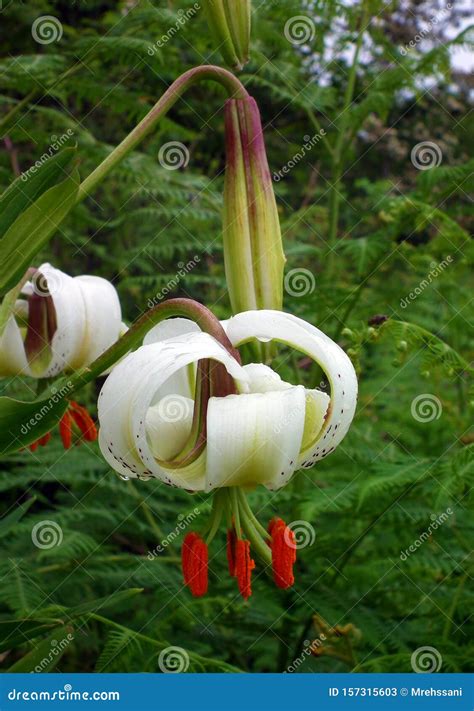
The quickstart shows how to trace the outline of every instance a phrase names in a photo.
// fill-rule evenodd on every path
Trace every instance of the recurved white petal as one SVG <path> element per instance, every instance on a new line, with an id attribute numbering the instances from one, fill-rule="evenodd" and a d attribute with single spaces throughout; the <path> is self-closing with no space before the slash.
<path id="1" fill-rule="evenodd" d="M 295 470 L 304 430 L 305 416 L 305 392 L 303 386 L 297 386 L 290 389 L 228 396 L 224 398 L 210 398 L 207 420 L 207 461 L 206 490 L 227 486 L 254 486 L 260 483 L 271 489 L 277 489 L 286 484 Z"/>
<path id="2" fill-rule="evenodd" d="M 305 443 L 305 447 L 299 457 L 302 466 L 311 466 L 316 461 L 324 457 L 335 449 L 347 432 L 354 416 L 357 396 L 357 379 L 351 361 L 341 348 L 320 330 L 299 318 L 283 312 L 268 310 L 242 312 L 230 319 L 225 325 L 226 331 L 233 345 L 237 347 L 253 338 L 264 341 L 275 340 L 283 343 L 306 354 L 319 364 L 328 378 L 331 390 L 330 401 L 323 426 L 312 442 Z M 310 409 L 307 414 L 314 420 L 314 412 Z"/>
<path id="3" fill-rule="evenodd" d="M 143 342 L 144 345 L 161 342 L 170 338 L 174 338 L 189 333 L 198 333 L 202 331 L 195 322 L 179 317 L 167 319 L 152 328 L 146 335 Z M 190 399 L 194 395 L 195 369 L 192 365 L 177 372 L 167 380 L 163 387 L 157 395 L 157 399 L 169 395 L 179 395 Z"/>
<path id="4" fill-rule="evenodd" d="M 146 430 L 150 448 L 156 458 L 163 460 L 170 460 L 179 455 L 183 448 L 191 432 L 193 418 L 194 400 L 176 394 L 168 394 L 155 405 L 149 408 L 146 415 Z"/>
<path id="5" fill-rule="evenodd" d="M 256 363 L 254 363 L 242 366 L 249 378 L 249 392 L 262 393 L 273 391 L 287 390 L 293 387 L 290 383 L 283 381 L 279 375 L 267 365 Z"/>
<path id="6" fill-rule="evenodd" d="M 144 346 L 129 355 L 113 369 L 102 388 L 98 409 L 100 426 L 99 441 L 103 454 L 115 470 L 127 476 L 154 476 L 167 483 L 193 490 L 203 489 L 205 482 L 205 455 L 185 470 L 164 469 L 156 460 L 153 450 L 161 449 L 159 441 L 151 446 L 147 429 L 147 414 L 150 407 L 158 405 L 156 395 L 176 372 L 201 359 L 209 358 L 221 362 L 232 376 L 244 382 L 247 378 L 243 369 L 218 342 L 206 333 L 188 333 L 180 337 Z"/>
<path id="7" fill-rule="evenodd" d="M 71 359 L 68 365 L 73 369 L 88 365 L 98 357 L 120 337 L 122 329 L 121 307 L 116 289 L 109 281 L 100 277 L 85 275 L 74 277 L 74 285 L 79 285 L 84 304 L 84 312 L 85 318 L 82 342 L 80 347 Z"/>
<path id="8" fill-rule="evenodd" d="M 29 374 L 29 367 L 26 356 L 23 341 L 23 336 L 14 317 L 10 316 L 0 337 L 0 377 L 22 374 Z"/>
<path id="9" fill-rule="evenodd" d="M 81 349 L 84 337 L 85 327 L 85 306 L 80 286 L 74 278 L 55 268 L 46 262 L 40 266 L 38 270 L 46 279 L 48 290 L 52 297 L 56 313 L 57 329 L 51 344 L 52 358 L 45 370 L 39 377 L 53 377 L 72 365 L 77 354 Z"/>

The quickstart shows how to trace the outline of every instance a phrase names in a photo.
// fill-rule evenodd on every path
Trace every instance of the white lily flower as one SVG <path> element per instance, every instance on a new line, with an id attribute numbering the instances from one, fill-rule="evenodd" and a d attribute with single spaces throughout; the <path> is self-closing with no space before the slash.
<path id="1" fill-rule="evenodd" d="M 265 342 L 276 340 L 308 356 L 321 366 L 329 382 L 331 394 L 284 382 L 275 371 L 263 364 L 241 365 L 222 345 L 192 322 L 181 318 L 165 320 L 149 332 L 142 347 L 127 356 L 112 370 L 101 391 L 98 408 L 100 428 L 99 441 L 102 453 L 113 469 L 126 478 L 157 478 L 168 484 L 194 491 L 209 491 L 223 487 L 249 487 L 261 484 L 273 491 L 285 485 L 297 469 L 310 466 L 332 452 L 346 435 L 354 415 L 357 395 L 357 380 L 351 361 L 338 345 L 318 329 L 301 319 L 280 311 L 262 310 L 240 313 L 221 325 L 236 348 L 253 339 Z M 196 373 L 195 363 L 209 358 L 222 364 L 235 381 L 238 393 L 220 397 L 210 396 L 206 409 L 205 446 L 190 463 L 180 467 L 183 449 L 192 432 Z"/>
<path id="2" fill-rule="evenodd" d="M 64 371 L 73 371 L 89 364 L 117 340 L 124 330 L 121 318 L 121 308 L 117 293 L 113 285 L 104 278 L 87 275 L 72 277 L 46 263 L 37 269 L 33 278 L 23 286 L 14 311 L 9 317 L 0 338 L 0 375 L 29 375 L 37 378 L 52 377 Z"/>

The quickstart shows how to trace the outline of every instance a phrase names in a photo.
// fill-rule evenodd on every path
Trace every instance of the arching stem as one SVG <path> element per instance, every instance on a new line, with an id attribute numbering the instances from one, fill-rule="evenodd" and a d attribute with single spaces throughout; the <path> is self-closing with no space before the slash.
<path id="1" fill-rule="evenodd" d="M 145 117 L 109 155 L 81 184 L 77 195 L 76 204 L 85 199 L 112 169 L 132 151 L 155 127 L 161 118 L 163 118 L 181 96 L 192 86 L 201 80 L 211 80 L 221 84 L 227 91 L 230 98 L 247 98 L 248 94 L 241 82 L 230 72 L 222 68 L 211 65 L 203 65 L 187 71 L 174 81 Z"/>

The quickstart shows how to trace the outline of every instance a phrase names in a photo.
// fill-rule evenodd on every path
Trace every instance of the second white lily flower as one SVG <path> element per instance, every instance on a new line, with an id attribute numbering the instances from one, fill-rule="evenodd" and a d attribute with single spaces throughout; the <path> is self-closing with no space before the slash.
<path id="1" fill-rule="evenodd" d="M 55 376 L 64 371 L 73 371 L 91 363 L 104 351 L 115 342 L 126 329 L 122 323 L 120 302 L 114 286 L 104 278 L 86 275 L 72 277 L 46 263 L 35 270 L 32 278 L 23 285 L 13 312 L 9 317 L 0 336 L 0 376 L 27 375 L 39 378 Z"/>

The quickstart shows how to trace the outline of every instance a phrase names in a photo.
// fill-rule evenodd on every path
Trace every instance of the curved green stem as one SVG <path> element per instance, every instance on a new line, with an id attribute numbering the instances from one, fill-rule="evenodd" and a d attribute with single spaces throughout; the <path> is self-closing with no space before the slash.
<path id="1" fill-rule="evenodd" d="M 97 168 L 81 183 L 77 195 L 76 204 L 82 201 L 92 192 L 99 182 L 153 130 L 158 122 L 172 107 L 188 88 L 202 80 L 210 80 L 220 83 L 227 91 L 230 98 L 246 98 L 248 94 L 241 82 L 230 72 L 222 68 L 211 65 L 204 65 L 189 70 L 180 76 L 165 92 L 155 105 L 143 119 Z"/>
<path id="2" fill-rule="evenodd" d="M 270 539 L 270 535 L 267 530 L 263 527 L 255 516 L 243 491 L 239 489 L 240 498 L 242 507 L 249 518 L 252 522 L 257 531 L 261 534 L 264 539 Z"/>
<path id="3" fill-rule="evenodd" d="M 224 491 L 217 491 L 214 496 L 211 521 L 209 531 L 206 536 L 206 544 L 209 546 L 216 534 L 219 528 L 227 503 L 227 498 Z"/>
<path id="4" fill-rule="evenodd" d="M 238 538 L 241 539 L 242 537 L 242 533 L 241 524 L 239 503 L 237 493 L 237 488 L 233 487 L 229 489 L 229 496 L 231 504 L 233 517 L 233 521 L 236 533 Z"/>
<path id="5" fill-rule="evenodd" d="M 131 350 L 141 343 L 147 332 L 154 326 L 166 319 L 177 316 L 187 318 L 197 323 L 203 332 L 208 333 L 224 346 L 235 359 L 240 362 L 239 352 L 233 347 L 219 321 L 206 307 L 192 300 L 183 298 L 176 298 L 161 303 L 151 309 L 141 316 L 123 336 L 90 365 L 68 378 L 69 387 L 68 396 L 106 371 Z"/>

